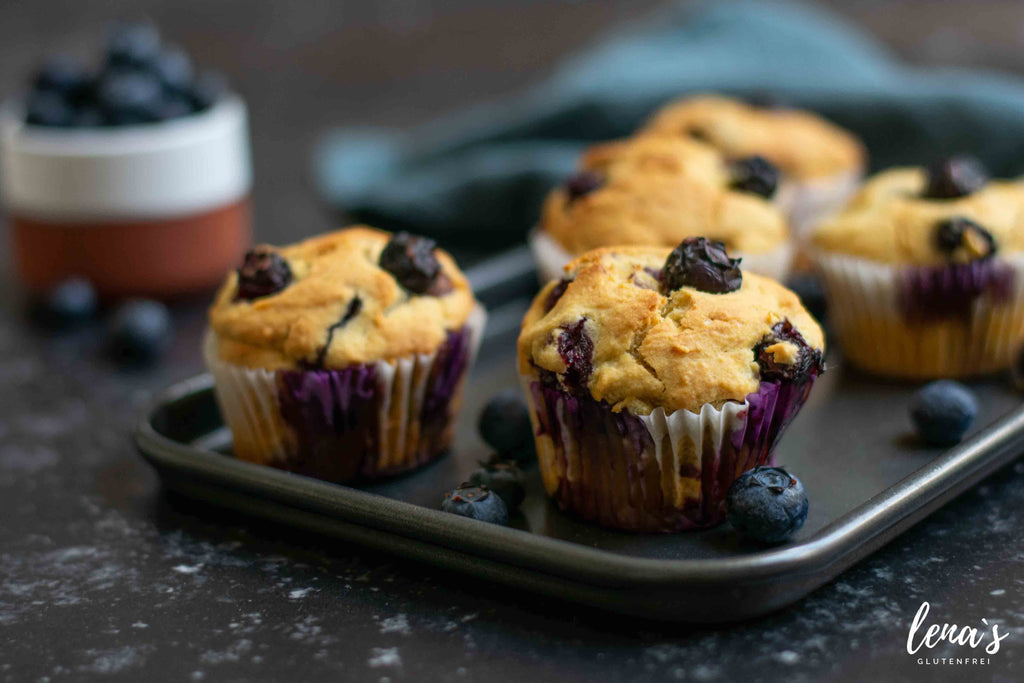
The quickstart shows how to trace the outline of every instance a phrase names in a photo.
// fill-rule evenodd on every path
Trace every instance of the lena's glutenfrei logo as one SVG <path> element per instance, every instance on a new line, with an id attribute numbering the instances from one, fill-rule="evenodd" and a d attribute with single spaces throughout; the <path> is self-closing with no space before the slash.
<path id="1" fill-rule="evenodd" d="M 907 636 L 906 649 L 908 653 L 918 655 L 917 663 L 923 665 L 991 665 L 991 657 L 982 655 L 994 655 L 998 653 L 1002 642 L 1010 634 L 1000 632 L 999 624 L 991 623 L 983 617 L 980 626 L 961 626 L 949 623 L 925 625 L 930 608 L 929 602 L 923 602 L 915 615 Z M 962 656 L 940 658 L 922 656 L 944 643 L 960 646 L 966 650 Z"/>

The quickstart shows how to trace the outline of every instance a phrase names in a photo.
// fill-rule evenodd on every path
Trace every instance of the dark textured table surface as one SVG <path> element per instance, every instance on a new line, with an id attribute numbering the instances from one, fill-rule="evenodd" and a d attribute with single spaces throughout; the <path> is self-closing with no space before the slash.
<path id="1" fill-rule="evenodd" d="M 780 614 L 743 624 L 712 628 L 672 627 L 593 612 L 390 559 L 363 549 L 262 524 L 165 495 L 128 438 L 136 413 L 156 390 L 200 371 L 201 303 L 178 305 L 176 343 L 160 367 L 142 371 L 121 371 L 101 359 L 97 326 L 59 337 L 43 334 L 22 319 L 16 288 L 4 277 L 0 332 L 0 680 L 195 680 L 622 681 L 1020 680 L 1024 675 L 1024 462 L 1007 468 L 813 595 Z M 191 2 L 139 4 L 204 61 L 221 65 L 239 81 L 253 108 L 258 234 L 266 240 L 283 240 L 323 230 L 332 222 L 312 196 L 305 181 L 308 149 L 317 132 L 332 122 L 374 120 L 401 125 L 514 90 L 544 72 L 551 59 L 653 2 L 541 3 L 340 3 L 301 10 L 277 4 Z M 893 36 L 901 52 L 920 61 L 966 61 L 1019 68 L 1014 2 L 977 2 L 969 13 L 953 2 L 922 14 L 923 2 L 902 2 L 893 9 L 897 17 L 916 19 L 914 37 Z M 7 91 L 44 45 L 84 45 L 101 26 L 103 12 L 92 3 L 11 3 L 0 9 L 0 85 Z M 904 650 L 909 625 L 922 600 L 931 602 L 928 623 L 997 624 L 1010 635 L 987 665 L 923 666 Z M 855 13 L 890 36 L 904 22 L 875 11 L 880 3 L 868 2 Z M 947 644 L 927 656 L 989 656 Z M 959 41 L 988 12 L 984 28 Z"/>

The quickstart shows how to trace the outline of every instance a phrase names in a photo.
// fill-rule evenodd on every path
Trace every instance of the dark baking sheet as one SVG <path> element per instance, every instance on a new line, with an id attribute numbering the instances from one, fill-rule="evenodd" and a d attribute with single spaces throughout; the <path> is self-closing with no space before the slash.
<path id="1" fill-rule="evenodd" d="M 487 453 L 475 430 L 476 412 L 495 390 L 518 386 L 514 364 L 514 339 L 535 281 L 528 253 L 516 250 L 472 269 L 469 274 L 481 299 L 491 310 L 484 345 L 467 390 L 453 454 L 419 472 L 359 489 L 327 483 L 230 458 L 230 434 L 221 421 L 208 375 L 168 388 L 141 419 L 136 436 L 141 451 L 170 489 L 227 507 L 361 543 L 476 576 L 615 611 L 679 621 L 704 622 L 742 619 L 775 610 L 811 592 L 1024 450 L 1024 417 L 1019 396 L 1003 377 L 972 383 L 981 404 L 979 418 L 964 444 L 945 452 L 918 444 L 911 435 L 906 407 L 915 385 L 877 380 L 848 369 L 834 353 L 829 358 L 830 370 L 817 382 L 811 398 L 780 444 L 776 459 L 802 478 L 811 501 L 806 526 L 786 545 L 769 549 L 743 544 L 727 524 L 711 530 L 673 535 L 639 535 L 606 530 L 572 519 L 546 500 L 537 471 L 530 472 L 527 501 L 509 529 L 443 514 L 436 509 L 444 491 L 462 481 Z"/>

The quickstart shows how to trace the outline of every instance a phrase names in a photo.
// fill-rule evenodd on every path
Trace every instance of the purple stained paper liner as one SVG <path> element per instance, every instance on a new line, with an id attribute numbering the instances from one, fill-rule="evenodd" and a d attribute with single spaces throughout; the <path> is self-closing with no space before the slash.
<path id="1" fill-rule="evenodd" d="M 996 259 L 986 259 L 962 263 L 953 263 L 934 266 L 905 266 L 899 269 L 899 306 L 906 320 L 913 322 L 923 322 L 948 319 L 966 319 L 971 313 L 972 307 L 983 296 L 987 295 L 993 304 L 1007 303 L 1012 295 L 1015 277 L 1014 270 L 1006 264 Z"/>
<path id="2" fill-rule="evenodd" d="M 720 410 L 706 404 L 699 413 L 679 411 L 666 416 L 661 408 L 648 416 L 637 416 L 627 411 L 614 412 L 607 404 L 542 385 L 538 378 L 525 378 L 534 415 L 539 459 L 548 493 L 563 510 L 606 527 L 642 532 L 674 532 L 714 526 L 724 521 L 724 500 L 731 483 L 745 470 L 771 462 L 772 450 L 807 398 L 815 377 L 798 383 L 762 382 L 757 392 L 748 395 L 744 403 L 728 402 Z"/>

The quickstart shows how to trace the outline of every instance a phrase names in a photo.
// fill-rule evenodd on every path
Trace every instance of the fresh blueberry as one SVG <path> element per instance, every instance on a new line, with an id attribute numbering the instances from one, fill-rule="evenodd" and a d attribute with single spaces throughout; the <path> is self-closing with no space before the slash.
<path id="1" fill-rule="evenodd" d="M 238 281 L 236 299 L 251 300 L 275 294 L 288 286 L 292 280 L 291 268 L 286 260 L 270 247 L 264 246 L 257 246 L 247 251 L 244 258 L 243 264 L 238 270 Z"/>
<path id="2" fill-rule="evenodd" d="M 684 286 L 689 286 L 704 292 L 715 294 L 729 293 L 738 289 L 742 286 L 742 273 L 739 267 L 740 259 L 733 259 L 729 257 L 722 242 L 710 241 L 703 237 L 691 237 L 686 239 L 670 253 L 663 270 L 662 281 L 665 288 L 669 291 L 674 291 Z"/>
<path id="3" fill-rule="evenodd" d="M 580 172 L 568 179 L 565 183 L 565 189 L 567 198 L 570 203 L 595 191 L 601 187 L 604 183 L 604 179 L 602 175 L 594 171 L 588 170 Z"/>
<path id="4" fill-rule="evenodd" d="M 228 91 L 227 81 L 219 72 L 208 71 L 201 74 L 187 91 L 195 111 L 203 111 L 212 107 L 226 95 Z"/>
<path id="5" fill-rule="evenodd" d="M 38 70 L 33 81 L 33 87 L 37 90 L 53 92 L 59 94 L 69 101 L 73 101 L 82 98 L 88 91 L 92 82 L 92 78 L 88 70 L 75 58 L 64 55 L 58 55 L 48 59 Z"/>
<path id="6" fill-rule="evenodd" d="M 441 265 L 434 251 L 436 246 L 434 241 L 424 237 L 414 236 L 403 231 L 392 236 L 379 257 L 379 266 L 392 275 L 401 286 L 412 294 L 440 296 L 451 290 L 451 283 L 442 271 Z"/>
<path id="7" fill-rule="evenodd" d="M 950 380 L 939 380 L 926 385 L 914 394 L 910 407 L 910 416 L 917 433 L 926 443 L 936 446 L 950 446 L 959 443 L 973 422 L 978 412 L 978 404 L 973 394 L 960 383 Z"/>
<path id="8" fill-rule="evenodd" d="M 114 313 L 109 323 L 107 333 L 107 347 L 111 355 L 118 360 L 131 363 L 150 362 L 158 358 L 169 344 L 172 333 L 172 321 L 169 311 L 163 304 L 150 300 L 136 299 L 125 302 Z"/>
<path id="9" fill-rule="evenodd" d="M 50 327 L 65 327 L 92 318 L 97 312 L 97 296 L 95 290 L 89 281 L 81 278 L 72 278 L 56 284 L 45 293 L 36 305 L 36 315 L 39 321 Z"/>
<path id="10" fill-rule="evenodd" d="M 164 95 L 160 82 L 154 75 L 137 71 L 115 70 L 104 74 L 98 83 L 96 96 L 98 105 L 112 125 L 129 125 L 152 122 L 159 119 L 159 111 Z"/>
<path id="11" fill-rule="evenodd" d="M 517 509 L 525 498 L 524 482 L 525 478 L 520 468 L 512 461 L 504 460 L 499 456 L 495 455 L 471 474 L 469 478 L 469 483 L 476 486 L 483 486 L 500 496 L 509 511 Z"/>
<path id="12" fill-rule="evenodd" d="M 68 127 L 73 125 L 75 120 L 75 111 L 61 94 L 50 91 L 34 91 L 30 96 L 26 105 L 26 124 L 51 127 Z"/>
<path id="13" fill-rule="evenodd" d="M 934 235 L 935 244 L 941 252 L 951 255 L 960 250 L 968 256 L 970 260 L 989 258 L 995 254 L 997 247 L 995 239 L 991 233 L 976 222 L 963 216 L 955 216 L 938 221 L 936 225 Z"/>
<path id="14" fill-rule="evenodd" d="M 171 94 L 166 94 L 154 108 L 154 114 L 157 120 L 163 121 L 181 118 L 189 115 L 193 113 L 193 108 L 190 101 L 181 95 Z"/>
<path id="15" fill-rule="evenodd" d="M 785 285 L 798 296 L 803 306 L 819 323 L 824 322 L 827 316 L 827 299 L 820 278 L 811 273 L 801 272 L 790 276 Z"/>
<path id="16" fill-rule="evenodd" d="M 779 180 L 779 170 L 764 157 L 757 155 L 751 156 L 734 160 L 730 165 L 732 180 L 730 184 L 731 188 L 742 192 L 753 193 L 765 198 L 771 198 L 775 193 Z"/>
<path id="17" fill-rule="evenodd" d="M 193 67 L 189 55 L 179 47 L 173 46 L 162 51 L 154 61 L 153 70 L 165 88 L 177 93 L 186 93 L 193 81 Z"/>
<path id="18" fill-rule="evenodd" d="M 987 183 L 989 178 L 988 173 L 983 164 L 975 157 L 967 155 L 961 155 L 948 158 L 937 161 L 927 168 L 927 184 L 923 196 L 928 199 L 954 199 L 971 194 L 979 190 Z"/>
<path id="19" fill-rule="evenodd" d="M 504 457 L 512 458 L 521 463 L 533 462 L 535 446 L 529 409 L 517 390 L 507 389 L 497 393 L 488 401 L 479 417 L 478 428 L 481 436 L 488 445 Z"/>
<path id="20" fill-rule="evenodd" d="M 446 493 L 441 504 L 442 511 L 486 522 L 507 526 L 509 519 L 508 509 L 501 497 L 484 486 L 476 486 L 467 482 Z"/>
<path id="21" fill-rule="evenodd" d="M 726 499 L 727 518 L 734 528 L 747 538 L 764 543 L 772 544 L 782 542 L 804 525 L 809 509 L 808 500 L 802 483 L 781 467 L 759 466 L 740 475 L 729 489 Z"/>
<path id="22" fill-rule="evenodd" d="M 159 33 L 155 26 L 147 22 L 121 22 L 112 26 L 108 33 L 106 48 L 106 59 L 108 65 L 118 67 L 126 67 L 138 69 L 150 68 L 156 60 L 160 52 L 160 38 Z"/>

